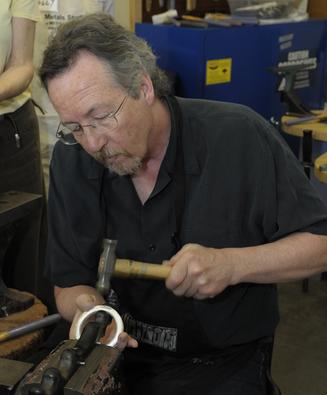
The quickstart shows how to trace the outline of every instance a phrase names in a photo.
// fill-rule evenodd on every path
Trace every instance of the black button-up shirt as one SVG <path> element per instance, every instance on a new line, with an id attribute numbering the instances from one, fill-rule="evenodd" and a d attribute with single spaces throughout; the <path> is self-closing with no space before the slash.
<path id="1" fill-rule="evenodd" d="M 82 284 L 95 285 L 102 240 L 106 235 L 118 239 L 117 253 L 119 257 L 160 263 L 175 253 L 176 248 L 171 241 L 171 233 L 177 233 L 180 244 L 195 243 L 214 248 L 245 247 L 272 242 L 294 232 L 305 231 L 327 235 L 327 209 L 312 188 L 300 165 L 276 131 L 266 121 L 246 107 L 231 104 L 199 100 L 177 99 L 178 104 L 170 108 L 174 118 L 178 107 L 182 118 L 181 136 L 184 163 L 185 199 L 181 221 L 176 221 L 174 189 L 175 160 L 180 151 L 173 153 L 174 143 L 171 139 L 154 191 L 148 201 L 142 206 L 129 177 L 106 177 L 107 171 L 78 146 L 67 147 L 59 143 L 55 147 L 51 167 L 49 199 L 49 239 L 47 257 L 47 274 L 56 286 L 67 287 Z M 144 346 L 155 352 L 191 353 L 210 346 L 212 350 L 249 342 L 262 337 L 272 335 L 278 322 L 278 310 L 276 288 L 273 284 L 244 283 L 229 287 L 214 298 L 201 301 L 175 297 L 165 289 L 164 282 L 144 280 L 115 280 L 114 283 L 128 324 L 142 339 Z"/>
<path id="2" fill-rule="evenodd" d="M 182 158 L 177 156 L 177 152 L 182 155 L 179 125 L 178 112 L 174 113 L 171 102 L 167 102 L 171 110 L 172 122 L 172 128 L 169 143 L 159 171 L 155 187 L 147 200 L 143 205 L 138 197 L 130 176 L 120 177 L 108 172 L 105 177 L 104 190 L 106 204 L 108 238 L 118 240 L 116 255 L 120 257 L 161 264 L 163 260 L 168 260 L 177 252 L 179 236 L 179 231 L 184 209 L 179 202 L 184 199 L 184 191 L 180 188 L 183 183 L 184 171 Z M 140 346 L 138 351 L 151 352 L 151 347 L 155 347 L 156 352 L 172 352 L 183 355 L 210 348 L 194 309 L 193 299 L 176 297 L 166 289 L 163 281 L 153 280 L 124 279 L 112 279 L 113 288 L 117 291 L 122 308 L 125 312 L 127 331 L 134 337 L 139 340 Z"/>

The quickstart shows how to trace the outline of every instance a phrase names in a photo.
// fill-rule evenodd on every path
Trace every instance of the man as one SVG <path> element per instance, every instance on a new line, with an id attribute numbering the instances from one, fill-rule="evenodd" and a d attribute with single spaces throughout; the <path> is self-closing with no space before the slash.
<path id="1" fill-rule="evenodd" d="M 118 296 L 128 335 L 122 333 L 120 346 L 128 346 L 124 352 L 127 382 L 131 394 L 221 394 L 246 395 L 267 394 L 268 343 L 274 333 L 278 320 L 276 289 L 273 283 L 304 278 L 327 269 L 327 209 L 311 188 L 301 168 L 275 130 L 250 109 L 233 104 L 176 98 L 168 95 L 169 89 L 165 77 L 155 64 L 155 57 L 144 41 L 122 28 L 106 15 L 97 14 L 78 19 L 62 26 L 45 52 L 40 76 L 61 119 L 57 134 L 62 141 L 56 144 L 50 172 L 48 274 L 54 284 L 57 307 L 65 319 L 72 321 L 78 307 L 84 308 L 88 297 L 90 305 L 105 302 L 94 288 L 103 237 L 118 239 L 116 256 L 172 266 L 166 283 L 154 280 L 114 279 L 112 286 Z"/>

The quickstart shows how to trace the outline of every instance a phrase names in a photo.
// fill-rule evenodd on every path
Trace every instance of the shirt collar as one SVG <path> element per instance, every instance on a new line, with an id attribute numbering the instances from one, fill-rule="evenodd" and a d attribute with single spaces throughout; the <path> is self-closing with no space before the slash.
<path id="1" fill-rule="evenodd" d="M 182 149 L 184 157 L 184 170 L 185 174 L 195 175 L 201 173 L 200 158 L 198 158 L 198 149 L 197 144 L 192 126 L 190 123 L 188 118 L 182 110 L 181 103 L 180 105 L 179 99 L 172 96 L 165 96 L 164 99 L 165 99 L 170 111 L 172 122 L 172 128 L 171 139 L 173 139 L 172 150 L 174 150 L 174 154 L 172 166 L 170 169 L 174 170 L 174 165 L 177 153 L 177 132 L 181 134 L 181 139 Z M 180 154 L 180 150 L 178 150 L 178 154 Z M 177 130 L 178 127 L 181 130 Z M 169 167 L 171 164 L 169 161 Z"/>

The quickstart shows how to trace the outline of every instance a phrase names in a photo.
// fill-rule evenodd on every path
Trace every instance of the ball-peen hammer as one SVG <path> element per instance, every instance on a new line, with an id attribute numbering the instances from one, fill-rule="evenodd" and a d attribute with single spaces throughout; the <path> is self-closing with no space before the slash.
<path id="1" fill-rule="evenodd" d="M 96 286 L 97 290 L 102 294 L 105 295 L 109 292 L 111 276 L 156 279 L 161 280 L 166 279 L 170 273 L 171 267 L 166 265 L 149 263 L 142 262 L 125 259 L 117 259 L 115 253 L 117 242 L 116 240 L 104 239 L 103 242 L 103 250 L 99 260 L 98 273 L 98 280 Z"/>

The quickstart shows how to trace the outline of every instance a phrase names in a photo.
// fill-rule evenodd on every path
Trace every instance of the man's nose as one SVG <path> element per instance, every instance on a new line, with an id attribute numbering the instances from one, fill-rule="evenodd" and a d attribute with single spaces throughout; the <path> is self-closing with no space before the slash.
<path id="1" fill-rule="evenodd" d="M 84 142 L 87 146 L 88 150 L 92 152 L 96 152 L 100 151 L 103 146 L 107 144 L 107 138 L 105 134 L 97 132 L 99 131 L 92 127 L 88 127 L 86 128 L 88 129 L 84 128 Z"/>

